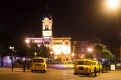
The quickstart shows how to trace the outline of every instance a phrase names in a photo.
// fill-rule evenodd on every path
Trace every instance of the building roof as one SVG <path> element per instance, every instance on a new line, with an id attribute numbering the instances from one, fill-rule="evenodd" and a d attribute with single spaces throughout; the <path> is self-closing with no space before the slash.
<path id="1" fill-rule="evenodd" d="M 44 13 L 42 17 L 42 20 L 47 17 L 48 18 L 51 20 L 52 20 L 52 17 L 50 13 Z"/>

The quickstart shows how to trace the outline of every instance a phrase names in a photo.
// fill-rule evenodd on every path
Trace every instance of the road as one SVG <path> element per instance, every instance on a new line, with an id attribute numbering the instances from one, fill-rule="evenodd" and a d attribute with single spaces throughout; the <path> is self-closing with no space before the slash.
<path id="1" fill-rule="evenodd" d="M 121 76 L 119 75 L 121 75 L 121 71 L 111 71 L 107 73 L 102 73 L 99 75 L 98 73 L 97 77 L 92 76 L 86 77 L 88 76 L 78 75 L 73 75 L 73 69 L 48 69 L 47 73 L 42 73 L 38 72 L 34 73 L 31 73 L 30 70 L 28 70 L 25 72 L 21 71 L 23 70 L 18 68 L 14 69 L 14 70 L 12 73 L 11 68 L 0 68 L 0 80 L 121 80 Z"/>

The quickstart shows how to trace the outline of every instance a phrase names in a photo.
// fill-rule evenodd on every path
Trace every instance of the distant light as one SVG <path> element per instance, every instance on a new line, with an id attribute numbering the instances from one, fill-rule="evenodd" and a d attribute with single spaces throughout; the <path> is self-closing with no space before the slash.
<path id="1" fill-rule="evenodd" d="M 35 51 L 34 55 L 36 56 L 37 54 Z"/>
<path id="2" fill-rule="evenodd" d="M 103 62 L 107 60 L 103 59 L 102 59 Z"/>
<path id="3" fill-rule="evenodd" d="M 87 51 L 89 52 L 93 52 L 93 48 L 88 48 Z"/>
<path id="4" fill-rule="evenodd" d="M 70 55 L 75 56 L 75 54 L 73 53 Z"/>
<path id="5" fill-rule="evenodd" d="M 55 56 L 54 59 L 57 59 L 57 56 Z"/>
<path id="6" fill-rule="evenodd" d="M 14 50 L 14 47 L 10 46 L 9 49 Z"/>
<path id="7" fill-rule="evenodd" d="M 28 39 L 26 39 L 25 42 L 28 43 L 31 41 Z"/>
<path id="8" fill-rule="evenodd" d="M 50 54 L 53 54 L 53 51 L 50 51 Z"/>

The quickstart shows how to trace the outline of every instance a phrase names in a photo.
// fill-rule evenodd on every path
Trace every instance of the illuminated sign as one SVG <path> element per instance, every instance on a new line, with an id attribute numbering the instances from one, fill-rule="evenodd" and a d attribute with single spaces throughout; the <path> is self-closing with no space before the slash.
<path id="1" fill-rule="evenodd" d="M 52 36 L 52 31 L 43 31 L 43 36 L 46 36 L 44 37 L 48 36 Z"/>

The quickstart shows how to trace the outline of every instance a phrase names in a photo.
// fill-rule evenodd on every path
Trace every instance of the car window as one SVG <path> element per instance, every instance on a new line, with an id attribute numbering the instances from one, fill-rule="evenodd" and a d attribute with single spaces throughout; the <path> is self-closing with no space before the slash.
<path id="1" fill-rule="evenodd" d="M 78 61 L 77 65 L 90 65 L 90 61 Z"/>
<path id="2" fill-rule="evenodd" d="M 37 62 L 42 63 L 45 61 L 42 59 L 33 59 L 33 62 Z"/>

